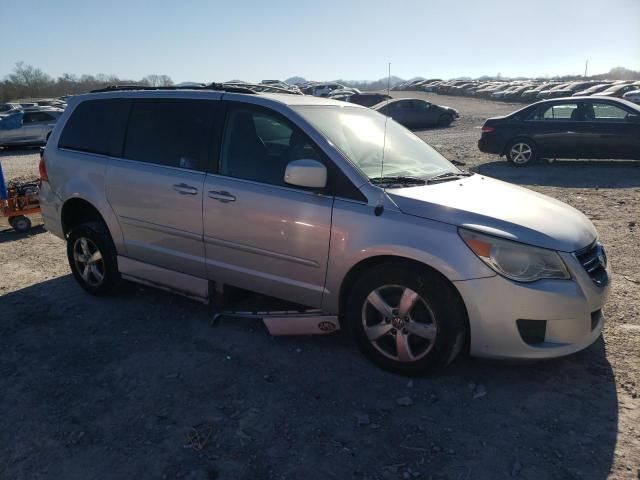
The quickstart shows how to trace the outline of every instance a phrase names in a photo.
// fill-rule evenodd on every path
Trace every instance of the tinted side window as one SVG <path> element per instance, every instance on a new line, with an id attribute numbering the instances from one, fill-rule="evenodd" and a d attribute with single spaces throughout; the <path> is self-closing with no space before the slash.
<path id="1" fill-rule="evenodd" d="M 145 99 L 134 101 L 131 112 L 125 142 L 124 157 L 128 159 L 168 166 L 200 171 L 206 171 L 208 160 L 208 154 L 212 136 L 213 104 L 207 101 L 172 99 Z"/>
<path id="2" fill-rule="evenodd" d="M 275 185 L 285 186 L 284 173 L 288 162 L 299 159 L 314 159 L 320 161 L 321 156 L 305 135 L 285 119 L 279 115 L 265 111 L 243 107 L 237 107 L 230 110 L 227 117 L 220 163 L 219 173 L 223 175 Z"/>
<path id="3" fill-rule="evenodd" d="M 77 106 L 66 123 L 58 144 L 59 147 L 75 150 L 112 156 L 120 156 L 122 152 L 122 146 L 129 108 L 131 102 L 127 99 L 106 99 L 104 100 L 91 100 L 83 102 Z"/>
<path id="4" fill-rule="evenodd" d="M 586 116 L 588 120 L 592 120 L 604 122 L 624 122 L 628 113 L 626 110 L 614 105 L 606 103 L 595 103 L 586 105 Z"/>
<path id="5" fill-rule="evenodd" d="M 427 102 L 419 100 L 415 100 L 411 102 L 411 107 L 415 109 L 422 110 L 429 108 L 431 104 Z"/>
<path id="6" fill-rule="evenodd" d="M 32 112 L 30 113 L 25 113 L 23 119 L 23 124 L 42 122 L 51 121 L 55 118 L 48 113 L 42 112 Z"/>
<path id="7" fill-rule="evenodd" d="M 549 106 L 542 106 L 535 110 L 526 120 L 542 120 L 546 121 L 561 120 L 581 120 L 580 111 L 577 103 L 568 103 L 566 104 L 556 104 Z"/>

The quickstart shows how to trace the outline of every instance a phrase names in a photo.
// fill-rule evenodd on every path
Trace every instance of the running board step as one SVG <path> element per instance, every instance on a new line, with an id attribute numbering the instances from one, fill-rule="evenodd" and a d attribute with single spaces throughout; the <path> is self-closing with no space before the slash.
<path id="1" fill-rule="evenodd" d="M 222 317 L 232 318 L 253 319 L 262 319 L 270 334 L 274 336 L 295 335 L 307 335 L 328 334 L 340 329 L 337 316 L 333 315 L 328 315 L 319 310 L 309 310 L 305 311 L 261 311 L 257 312 L 223 311 L 216 313 L 212 319 L 212 323 L 216 323 Z"/>

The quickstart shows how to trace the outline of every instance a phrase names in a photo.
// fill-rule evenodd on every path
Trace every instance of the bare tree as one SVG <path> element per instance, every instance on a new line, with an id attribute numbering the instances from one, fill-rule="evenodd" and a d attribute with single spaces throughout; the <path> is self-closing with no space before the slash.
<path id="1" fill-rule="evenodd" d="M 25 65 L 24 62 L 18 62 L 15 67 L 14 72 L 8 76 L 7 80 L 15 85 L 18 95 L 38 96 L 44 93 L 47 87 L 50 86 L 53 81 L 50 76 L 45 73 L 40 69 L 29 65 Z"/>
<path id="2" fill-rule="evenodd" d="M 169 76 L 165 75 L 150 74 L 143 78 L 141 81 L 143 84 L 154 87 L 173 86 L 174 84 L 172 80 Z"/>

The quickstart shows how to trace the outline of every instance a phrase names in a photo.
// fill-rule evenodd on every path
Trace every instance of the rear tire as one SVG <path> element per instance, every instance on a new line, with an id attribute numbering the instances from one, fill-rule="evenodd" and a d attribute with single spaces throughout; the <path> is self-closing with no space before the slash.
<path id="1" fill-rule="evenodd" d="M 436 273 L 408 262 L 389 262 L 375 267 L 365 272 L 356 282 L 350 292 L 346 312 L 346 319 L 349 330 L 362 352 L 374 363 L 382 368 L 402 375 L 415 376 L 425 375 L 445 366 L 455 359 L 464 344 L 467 331 L 466 312 L 461 300 L 452 286 L 442 277 Z"/>
<path id="2" fill-rule="evenodd" d="M 75 278 L 82 288 L 94 295 L 103 295 L 111 293 L 116 290 L 120 280 L 120 274 L 118 270 L 116 249 L 106 226 L 100 222 L 88 222 L 80 225 L 72 229 L 67 238 L 67 254 L 70 267 Z"/>
<path id="3" fill-rule="evenodd" d="M 507 160 L 516 166 L 520 167 L 529 165 L 533 163 L 537 160 L 537 152 L 535 144 L 530 139 L 517 139 L 512 141 L 507 148 L 506 153 Z"/>

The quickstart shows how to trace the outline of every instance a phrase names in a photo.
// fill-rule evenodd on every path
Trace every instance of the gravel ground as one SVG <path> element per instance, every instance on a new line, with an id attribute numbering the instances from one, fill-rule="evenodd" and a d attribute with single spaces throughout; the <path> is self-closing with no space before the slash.
<path id="1" fill-rule="evenodd" d="M 364 360 L 342 333 L 321 337 L 271 338 L 261 324 L 248 321 L 225 321 L 212 328 L 208 308 L 177 296 L 131 285 L 112 298 L 93 298 L 76 286 L 66 263 L 64 243 L 38 226 L 27 235 L 17 235 L 0 219 L 0 472 L 2 479 L 168 478 L 193 479 L 536 479 L 640 479 L 640 268 L 640 164 L 625 162 L 560 162 L 517 169 L 476 149 L 480 126 L 486 117 L 508 113 L 519 106 L 457 97 L 405 93 L 401 96 L 420 96 L 459 109 L 463 117 L 450 127 L 416 132 L 448 157 L 466 162 L 466 168 L 525 186 L 560 199 L 584 211 L 594 222 L 608 251 L 613 270 L 613 292 L 604 312 L 607 319 L 603 338 L 584 351 L 566 358 L 541 362 L 501 362 L 462 358 L 439 376 L 411 381 L 379 370 Z M 8 178 L 37 176 L 38 150 L 0 151 L 0 161 Z"/>

